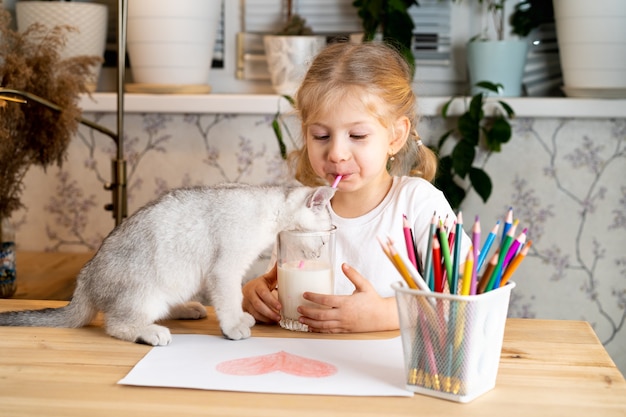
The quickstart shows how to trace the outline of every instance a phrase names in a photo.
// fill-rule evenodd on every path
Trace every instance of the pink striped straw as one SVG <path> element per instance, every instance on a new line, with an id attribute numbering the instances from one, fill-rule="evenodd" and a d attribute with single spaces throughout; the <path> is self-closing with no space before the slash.
<path id="1" fill-rule="evenodd" d="M 337 175 L 332 185 L 332 188 L 337 188 L 338 184 L 341 180 L 343 176 L 341 175 Z"/>

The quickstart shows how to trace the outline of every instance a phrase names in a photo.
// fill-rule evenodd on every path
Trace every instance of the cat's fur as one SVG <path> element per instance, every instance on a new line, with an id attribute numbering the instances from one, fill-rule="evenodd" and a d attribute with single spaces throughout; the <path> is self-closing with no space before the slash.
<path id="1" fill-rule="evenodd" d="M 260 187 L 235 184 L 225 184 L 220 186 L 176 189 L 140 209 L 111 232 L 92 259 L 82 269 L 77 278 L 77 286 L 70 303 L 61 308 L 0 313 L 0 326 L 81 327 L 89 324 L 99 311 L 104 312 L 106 333 L 120 339 L 153 345 L 167 345 L 171 340 L 169 329 L 154 322 L 168 318 L 203 318 L 207 314 L 202 304 L 191 300 L 200 295 L 209 295 L 224 335 L 232 340 L 250 337 L 250 329 L 255 322 L 252 316 L 242 310 L 242 278 L 253 261 L 275 241 L 278 232 L 285 229 L 322 230 L 332 227 L 327 203 L 336 191 L 329 187 Z"/>

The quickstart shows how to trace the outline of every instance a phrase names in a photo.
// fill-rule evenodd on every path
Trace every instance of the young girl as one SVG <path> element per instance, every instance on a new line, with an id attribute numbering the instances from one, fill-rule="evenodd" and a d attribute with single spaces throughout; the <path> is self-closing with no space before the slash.
<path id="1" fill-rule="evenodd" d="M 408 260 L 403 231 L 403 215 L 407 218 L 413 231 L 420 260 L 425 259 L 430 225 L 434 212 L 441 219 L 456 219 L 442 192 L 430 183 L 436 172 L 437 156 L 422 143 L 417 133 L 416 99 L 411 86 L 411 71 L 402 57 L 393 49 L 382 44 L 368 43 L 359 44 L 337 43 L 326 47 L 314 60 L 295 96 L 296 110 L 301 120 L 304 146 L 289 156 L 296 169 L 296 179 L 305 185 L 314 186 L 332 183 L 338 175 L 342 176 L 331 204 L 331 216 L 336 229 L 336 248 L 335 295 L 305 293 L 304 298 L 317 304 L 321 307 L 299 307 L 300 321 L 316 332 L 359 332 L 397 329 L 399 325 L 394 293 L 390 285 L 403 279 L 381 249 L 378 238 L 391 238 Z M 244 285 L 244 309 L 261 322 L 276 322 L 280 320 L 280 304 L 275 294 L 277 280 L 275 268 Z M 462 254 L 466 254 L 470 244 L 469 237 L 463 233 Z"/>

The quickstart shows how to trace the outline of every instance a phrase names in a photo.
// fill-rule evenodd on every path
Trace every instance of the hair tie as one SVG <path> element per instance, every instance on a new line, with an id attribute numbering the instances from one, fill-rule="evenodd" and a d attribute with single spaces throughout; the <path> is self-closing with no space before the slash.
<path id="1" fill-rule="evenodd" d="M 417 147 L 419 147 L 423 145 L 423 143 L 421 139 L 422 138 L 417 137 L 416 142 Z"/>

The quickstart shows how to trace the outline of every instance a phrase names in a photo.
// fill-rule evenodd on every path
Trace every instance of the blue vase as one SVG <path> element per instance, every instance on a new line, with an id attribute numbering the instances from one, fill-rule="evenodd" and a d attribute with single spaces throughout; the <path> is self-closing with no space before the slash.
<path id="1" fill-rule="evenodd" d="M 520 96 L 522 92 L 522 81 L 528 48 L 528 42 L 524 40 L 507 40 L 505 41 L 473 41 L 468 43 L 467 48 L 468 69 L 472 96 L 482 90 L 474 85 L 481 81 L 487 81 L 504 85 L 501 96 L 514 97 Z"/>

